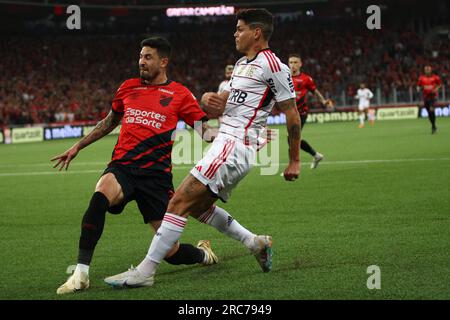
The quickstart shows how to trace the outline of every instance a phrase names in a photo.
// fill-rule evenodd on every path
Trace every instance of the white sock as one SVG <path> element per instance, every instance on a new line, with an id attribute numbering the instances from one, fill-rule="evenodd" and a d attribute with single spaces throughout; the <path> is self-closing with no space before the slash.
<path id="1" fill-rule="evenodd" d="M 159 264 L 149 259 L 147 255 L 142 261 L 136 268 L 140 274 L 146 277 L 148 277 L 154 274 Z"/>
<path id="2" fill-rule="evenodd" d="M 364 124 L 364 120 L 365 118 L 364 114 L 363 114 L 359 116 L 360 122 L 360 124 Z"/>
<path id="3" fill-rule="evenodd" d="M 166 213 L 160 226 L 152 240 L 150 247 L 146 256 L 142 262 L 137 267 L 138 272 L 145 277 L 153 276 L 159 264 L 173 246 L 180 238 L 187 220 L 186 218 L 169 213 Z"/>
<path id="4" fill-rule="evenodd" d="M 254 240 L 255 234 L 254 234 L 245 228 L 237 221 L 226 211 L 222 208 L 216 206 L 212 206 L 209 210 L 202 214 L 198 219 L 200 222 L 211 225 L 219 231 L 234 239 L 239 241 L 243 243 L 248 249 L 253 249 L 254 245 Z"/>
<path id="5" fill-rule="evenodd" d="M 74 273 L 77 272 L 83 272 L 89 274 L 89 265 L 81 264 L 77 264 Z"/>

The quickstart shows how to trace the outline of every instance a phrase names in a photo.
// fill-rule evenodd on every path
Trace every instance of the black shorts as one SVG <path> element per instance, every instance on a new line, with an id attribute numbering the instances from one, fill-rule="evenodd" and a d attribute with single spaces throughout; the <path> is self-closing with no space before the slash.
<path id="1" fill-rule="evenodd" d="M 301 129 L 303 129 L 303 127 L 306 123 L 308 117 L 308 113 L 302 113 L 304 114 L 300 114 L 301 125 Z"/>
<path id="2" fill-rule="evenodd" d="M 115 214 L 120 214 L 124 209 L 128 202 L 135 200 L 143 217 L 144 223 L 157 220 L 162 220 L 166 211 L 168 203 L 174 192 L 172 180 L 172 175 L 164 172 L 157 172 L 150 174 L 135 174 L 132 169 L 125 166 L 118 165 L 114 165 L 107 168 L 102 175 L 112 172 L 121 186 L 125 198 L 121 204 L 109 207 L 108 212 Z"/>
<path id="3" fill-rule="evenodd" d="M 428 98 L 430 99 L 425 99 L 424 102 L 424 106 L 429 113 L 430 111 L 430 109 L 435 107 L 434 106 L 434 105 L 436 101 L 436 99 L 432 98 Z"/>

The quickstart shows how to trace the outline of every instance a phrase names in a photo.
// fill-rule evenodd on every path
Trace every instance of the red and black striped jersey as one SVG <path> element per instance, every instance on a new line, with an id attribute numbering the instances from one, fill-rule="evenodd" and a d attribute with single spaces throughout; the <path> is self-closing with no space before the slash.
<path id="1" fill-rule="evenodd" d="M 292 77 L 294 85 L 296 96 L 296 102 L 298 110 L 300 114 L 304 114 L 308 113 L 309 109 L 307 105 L 307 95 L 308 91 L 313 93 L 316 89 L 316 85 L 313 79 L 308 74 L 304 73 L 300 73 L 300 74 Z"/>
<path id="2" fill-rule="evenodd" d="M 436 98 L 437 94 L 437 92 L 433 91 L 437 88 L 436 87 L 442 84 L 440 77 L 436 75 L 431 75 L 429 76 L 425 75 L 421 75 L 418 80 L 417 86 L 422 87 L 423 95 L 424 99 L 432 99 Z"/>
<path id="3" fill-rule="evenodd" d="M 188 89 L 179 83 L 172 81 L 159 85 L 146 85 L 142 83 L 140 78 L 132 78 L 122 83 L 114 97 L 112 104 L 112 111 L 123 114 L 122 125 L 117 143 L 112 154 L 112 160 L 109 165 L 116 164 L 124 165 L 137 169 L 136 172 L 144 174 L 155 170 L 167 172 L 171 172 L 171 154 L 173 142 L 172 135 L 176 128 L 178 121 L 182 120 L 192 127 L 196 121 L 206 120 L 206 115 L 201 109 L 196 99 Z"/>

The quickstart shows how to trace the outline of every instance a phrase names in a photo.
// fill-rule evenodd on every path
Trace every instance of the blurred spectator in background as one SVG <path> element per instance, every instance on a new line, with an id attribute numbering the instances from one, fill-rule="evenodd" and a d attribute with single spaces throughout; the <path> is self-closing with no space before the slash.
<path id="1" fill-rule="evenodd" d="M 67 36 L 19 37 L 1 37 L 0 46 L 0 125 L 13 124 L 86 121 L 97 121 L 105 116 L 110 107 L 111 100 L 116 89 L 124 79 L 136 76 L 138 69 L 135 60 L 136 44 L 147 35 L 108 35 L 65 35 Z M 381 100 L 392 99 L 394 88 L 398 102 L 414 94 L 415 101 L 420 98 L 414 90 L 409 90 L 415 86 L 423 64 L 432 63 L 436 73 L 441 76 L 445 92 L 449 92 L 448 76 L 450 69 L 450 42 L 446 39 L 437 39 L 427 50 L 424 37 L 415 32 L 405 30 L 404 25 L 394 26 L 383 26 L 383 32 L 375 32 L 350 24 L 335 24 L 322 26 L 318 23 L 299 28 L 299 17 L 289 15 L 278 27 L 272 45 L 281 49 L 280 56 L 287 63 L 289 52 L 297 52 L 306 58 L 303 67 L 305 72 L 314 74 L 315 80 L 321 84 L 323 97 L 333 99 L 337 106 L 352 105 L 356 89 L 354 85 L 363 81 L 375 92 L 379 87 Z M 223 65 L 231 64 L 238 59 L 233 40 L 226 32 L 233 20 L 225 18 L 213 20 L 189 20 L 197 23 L 174 23 L 169 29 L 174 32 L 166 36 L 175 44 L 173 62 L 168 74 L 173 80 L 187 84 L 198 98 L 202 92 L 215 91 L 223 76 Z M 321 108 L 320 103 L 309 96 L 311 109 Z M 229 41 L 216 41 L 220 38 Z"/>

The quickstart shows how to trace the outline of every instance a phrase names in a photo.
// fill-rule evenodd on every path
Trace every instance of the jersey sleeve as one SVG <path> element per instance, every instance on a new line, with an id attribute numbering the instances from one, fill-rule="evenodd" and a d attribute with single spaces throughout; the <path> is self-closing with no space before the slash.
<path id="1" fill-rule="evenodd" d="M 199 104 L 197 100 L 193 94 L 188 90 L 186 90 L 186 93 L 179 110 L 179 117 L 189 125 L 189 126 L 194 127 L 194 123 L 197 121 L 202 121 L 207 119 L 206 113 L 201 109 Z"/>
<path id="2" fill-rule="evenodd" d="M 374 96 L 373 92 L 369 89 L 367 89 L 368 91 L 368 98 L 371 99 L 374 97 Z"/>
<path id="3" fill-rule="evenodd" d="M 123 101 L 125 88 L 126 86 L 126 82 L 123 82 L 116 92 L 112 102 L 112 111 L 116 113 L 124 113 L 124 106 Z"/>
<path id="4" fill-rule="evenodd" d="M 435 82 L 437 87 L 438 86 L 442 84 L 441 78 L 440 77 L 436 75 L 435 78 Z"/>
<path id="5" fill-rule="evenodd" d="M 308 76 L 307 88 L 310 92 L 314 92 L 317 88 L 315 82 L 312 78 L 313 77 Z"/>
<path id="6" fill-rule="evenodd" d="M 267 66 L 264 69 L 264 80 L 269 86 L 274 96 L 275 101 L 279 102 L 294 98 L 296 97 L 293 82 L 289 68 L 284 64 L 280 63 L 280 70 L 271 71 L 273 70 Z"/>

